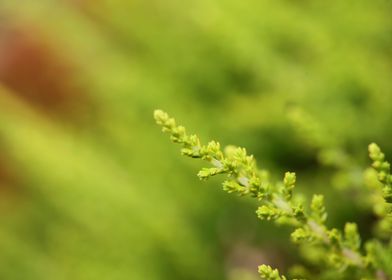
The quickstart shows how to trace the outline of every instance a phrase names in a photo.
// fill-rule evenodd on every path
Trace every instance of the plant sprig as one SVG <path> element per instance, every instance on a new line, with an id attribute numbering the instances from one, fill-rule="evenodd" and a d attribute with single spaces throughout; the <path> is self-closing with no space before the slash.
<path id="1" fill-rule="evenodd" d="M 319 265 L 328 267 L 341 274 L 350 268 L 357 270 L 362 275 L 368 277 L 373 274 L 372 262 L 368 261 L 369 257 L 361 253 L 361 240 L 355 223 L 346 223 L 343 232 L 335 228 L 329 229 L 325 224 L 327 217 L 323 195 L 313 195 L 309 210 L 305 211 L 304 203 L 294 200 L 293 191 L 296 181 L 296 174 L 292 172 L 286 172 L 281 182 L 273 183 L 269 180 L 267 171 L 258 168 L 253 155 L 248 155 L 245 148 L 228 146 L 222 150 L 219 142 L 212 141 L 204 146 L 196 134 L 188 135 L 184 127 L 176 124 L 175 120 L 166 113 L 158 109 L 154 113 L 154 117 L 158 125 L 162 126 L 162 130 L 170 135 L 172 141 L 183 146 L 181 150 L 183 155 L 193 158 L 199 158 L 209 162 L 209 166 L 201 169 L 197 175 L 202 180 L 206 180 L 211 177 L 219 174 L 227 176 L 223 183 L 223 190 L 229 193 L 235 193 L 241 196 L 250 196 L 256 198 L 261 203 L 256 212 L 259 219 L 271 220 L 281 223 L 289 224 L 295 228 L 290 237 L 295 242 L 301 244 L 309 244 L 318 248 L 323 251 L 325 256 Z M 371 156 L 376 163 L 372 165 L 378 168 L 380 181 L 385 182 L 385 197 L 389 199 L 390 183 L 389 165 L 385 163 L 383 154 L 372 145 Z M 279 271 L 263 264 L 259 269 L 260 276 L 264 279 L 271 280 L 286 280 L 286 276 L 280 276 Z"/>
<path id="2" fill-rule="evenodd" d="M 390 163 L 385 160 L 385 156 L 377 144 L 373 143 L 369 145 L 369 156 L 373 161 L 372 166 L 377 172 L 378 179 L 383 185 L 382 191 L 383 197 L 387 203 L 392 203 L 392 179 Z"/>

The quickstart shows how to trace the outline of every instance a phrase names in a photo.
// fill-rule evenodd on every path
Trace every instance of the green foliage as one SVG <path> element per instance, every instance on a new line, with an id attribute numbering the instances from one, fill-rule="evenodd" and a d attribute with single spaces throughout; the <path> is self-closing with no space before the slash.
<path id="1" fill-rule="evenodd" d="M 248 0 L 244 1 L 112 0 L 1 0 L 0 5 L 0 84 L 0 279 L 25 280 L 67 279 L 232 280 L 254 279 L 257 275 L 255 257 L 283 270 L 298 259 L 284 230 L 267 223 L 259 223 L 250 215 L 258 199 L 234 199 L 220 195 L 219 190 L 199 188 L 190 171 L 197 163 L 178 160 L 165 141 L 159 141 L 157 132 L 150 122 L 151 112 L 158 104 L 182 119 L 186 118 L 189 126 L 204 128 L 199 136 L 204 139 L 219 131 L 221 143 L 236 143 L 247 148 L 270 173 L 260 170 L 261 182 L 272 182 L 262 187 L 281 190 L 284 184 L 279 179 L 285 170 L 298 170 L 298 183 L 293 193 L 293 201 L 305 205 L 296 212 L 298 219 L 311 212 L 304 198 L 322 192 L 328 209 L 328 225 L 343 229 L 344 221 L 356 221 L 364 243 L 372 233 L 380 237 L 384 248 L 390 237 L 390 219 L 384 218 L 386 210 L 376 172 L 369 168 L 362 182 L 365 148 L 370 140 L 376 141 L 388 155 L 392 154 L 390 122 L 392 118 L 391 48 L 392 8 L 390 1 L 347 0 L 315 1 L 304 0 L 290 1 Z M 285 117 L 285 109 L 294 107 L 300 108 L 315 121 L 329 150 L 324 158 L 312 149 L 312 141 L 302 141 L 303 130 L 297 138 Z M 56 89 L 76 98 L 70 102 L 80 109 L 81 115 L 48 116 L 38 109 L 37 103 L 58 104 L 65 100 L 56 96 Z M 324 259 L 323 250 L 300 247 L 300 253 L 308 264 L 307 279 L 316 279 L 317 261 Z M 246 251 L 243 247 L 252 247 L 258 256 L 238 262 L 237 251 Z M 321 164 L 339 163 L 331 182 L 331 168 L 317 168 L 316 157 Z M 227 188 L 234 193 L 242 192 L 242 185 L 228 180 Z M 13 72 L 2 64 L 14 58 Z M 40 72 L 41 65 L 52 62 L 52 67 Z M 36 42 L 31 48 L 24 48 L 23 42 Z M 384 259 L 382 271 L 387 271 L 388 257 Z M 8 169 L 12 175 L 9 180 L 2 177 Z M 87 110 L 82 109 L 84 96 L 88 101 Z M 340 279 L 340 275 L 328 275 L 329 279 Z M 3 80 L 4 75 L 12 82 L 11 86 Z M 9 49 L 23 55 L 9 55 Z M 211 187 L 217 178 L 204 184 Z M 13 102 L 6 102 L 7 97 L 14 97 Z M 357 279 L 353 273 L 347 279 Z M 368 215 L 372 207 L 375 215 Z"/>
<path id="2" fill-rule="evenodd" d="M 392 176 L 390 172 L 390 163 L 385 160 L 385 156 L 381 151 L 377 144 L 373 143 L 369 145 L 369 155 L 372 160 L 373 160 L 372 167 L 377 171 L 378 179 L 383 185 L 383 189 L 382 190 L 384 199 L 388 202 L 392 202 Z"/>
<path id="3" fill-rule="evenodd" d="M 385 160 L 385 156 L 375 142 L 369 145 L 369 157 L 373 160 L 372 166 L 376 173 L 377 178 L 381 184 L 380 191 L 381 189 L 381 194 L 376 201 L 377 205 L 375 205 L 374 210 L 375 214 L 379 216 L 378 228 L 377 229 L 380 236 L 387 240 L 391 241 L 392 229 L 392 176 L 390 172 L 390 164 Z M 378 192 L 378 189 L 374 190 Z"/>
<path id="4" fill-rule="evenodd" d="M 317 263 L 321 270 L 320 277 L 324 274 L 344 277 L 353 273 L 362 279 L 369 277 L 377 278 L 375 271 L 382 270 L 379 259 L 387 258 L 379 255 L 374 248 L 384 248 L 375 240 L 367 242 L 367 255 L 362 252 L 361 240 L 356 223 L 346 223 L 343 232 L 335 228 L 328 229 L 326 222 L 327 216 L 323 195 L 314 195 L 310 204 L 309 210 L 305 211 L 304 203 L 296 200 L 293 191 L 296 181 L 296 173 L 286 172 L 282 182 L 273 183 L 263 175 L 266 171 L 259 169 L 253 156 L 248 154 L 244 148 L 230 146 L 222 152 L 219 142 L 210 141 L 207 145 L 203 145 L 196 135 L 188 135 L 184 127 L 176 124 L 175 120 L 166 113 L 160 110 L 155 110 L 154 115 L 157 124 L 161 125 L 163 131 L 168 133 L 173 141 L 182 145 L 182 154 L 194 158 L 198 158 L 208 161 L 212 167 L 204 167 L 198 174 L 200 179 L 205 180 L 215 175 L 222 174 L 226 175 L 222 188 L 229 193 L 236 193 L 241 196 L 250 196 L 256 198 L 261 205 L 256 212 L 260 219 L 270 220 L 291 225 L 295 228 L 291 235 L 292 240 L 300 245 L 313 247 L 324 256 Z M 376 144 L 370 144 L 369 149 L 370 156 L 373 161 L 372 165 L 377 171 L 379 180 L 383 185 L 383 196 L 386 201 L 389 197 L 391 177 L 389 164 L 385 160 L 384 154 L 380 150 Z M 285 276 L 280 276 L 278 270 L 262 264 L 258 269 L 262 279 L 279 280 L 285 280 Z M 385 269 L 380 273 L 389 273 Z M 389 211 L 384 216 L 389 217 Z"/>
<path id="5" fill-rule="evenodd" d="M 265 265 L 262 265 L 258 268 L 261 279 L 266 280 L 284 280 L 288 279 L 284 276 L 280 276 L 278 271 L 277 269 L 273 269 L 269 266 Z"/>

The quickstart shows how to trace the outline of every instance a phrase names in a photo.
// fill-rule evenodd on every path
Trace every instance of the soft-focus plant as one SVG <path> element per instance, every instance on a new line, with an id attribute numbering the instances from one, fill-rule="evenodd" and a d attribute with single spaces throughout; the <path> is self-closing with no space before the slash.
<path id="1" fill-rule="evenodd" d="M 156 110 L 153 115 L 157 123 L 162 127 L 163 131 L 169 133 L 172 141 L 182 146 L 181 151 L 183 155 L 193 158 L 198 158 L 209 162 L 210 166 L 203 168 L 199 171 L 198 176 L 201 180 L 206 180 L 213 176 L 221 174 L 227 176 L 223 183 L 223 190 L 229 193 L 235 193 L 241 196 L 249 196 L 258 200 L 260 204 L 256 212 L 259 219 L 275 221 L 280 224 L 287 224 L 293 227 L 291 238 L 293 242 L 312 251 L 316 256 L 312 267 L 296 269 L 297 273 L 296 278 L 323 279 L 388 279 L 391 275 L 392 268 L 388 260 L 392 260 L 392 253 L 390 249 L 390 239 L 380 239 L 374 238 L 362 243 L 356 223 L 347 222 L 343 230 L 327 227 L 326 223 L 327 215 L 323 195 L 314 194 L 308 208 L 302 198 L 293 193 L 296 181 L 296 174 L 292 172 L 286 172 L 282 180 L 278 182 L 272 182 L 269 177 L 268 171 L 258 168 L 253 156 L 247 154 L 245 148 L 229 146 L 222 149 L 219 142 L 212 141 L 205 145 L 201 143 L 199 136 L 192 134 L 188 134 L 183 126 L 177 125 L 175 120 L 166 113 L 160 110 Z M 392 229 L 391 219 L 392 215 L 392 176 L 390 172 L 390 164 L 385 160 L 385 156 L 377 145 L 373 143 L 369 145 L 369 153 L 380 189 L 375 209 L 383 224 L 384 231 L 390 233 Z M 277 270 L 267 265 L 261 265 L 258 270 L 262 279 L 273 280 L 283 280 L 288 279 Z M 305 121 L 305 130 L 315 133 L 309 137 L 317 138 L 321 134 L 317 132 L 314 123 Z M 322 148 L 327 147 L 330 142 L 321 137 L 316 144 Z M 343 160 L 339 164 L 345 165 Z"/>

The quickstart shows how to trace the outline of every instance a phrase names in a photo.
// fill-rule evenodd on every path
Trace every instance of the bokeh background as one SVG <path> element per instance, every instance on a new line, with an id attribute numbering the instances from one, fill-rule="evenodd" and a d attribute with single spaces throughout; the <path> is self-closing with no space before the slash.
<path id="1" fill-rule="evenodd" d="M 392 2 L 385 0 L 312 1 L 308 0 L 181 1 L 176 0 L 0 0 L 0 278 L 9 280 L 44 279 L 92 279 L 207 280 L 211 279 L 248 280 L 257 279 L 257 264 L 268 263 L 283 270 L 301 258 L 289 240 L 289 230 L 259 221 L 254 213 L 257 204 L 253 201 L 229 195 L 221 191 L 218 179 L 202 184 L 195 175 L 201 163 L 180 157 L 178 150 L 159 130 L 152 118 L 153 109 L 161 108 L 173 115 L 192 132 L 197 132 L 203 140 L 216 139 L 222 143 L 244 146 L 257 157 L 259 165 L 270 170 L 273 177 L 279 179 L 286 170 L 297 171 L 299 189 L 305 193 L 321 192 L 326 195 L 329 225 L 340 226 L 347 220 L 358 222 L 365 237 L 370 234 L 369 225 L 373 219 L 354 198 L 351 191 L 337 191 L 332 180 L 334 168 L 320 168 L 316 148 L 304 140 L 289 120 L 287 111 L 294 106 L 304 109 L 363 169 L 368 165 L 366 146 L 374 140 L 392 158 Z"/>

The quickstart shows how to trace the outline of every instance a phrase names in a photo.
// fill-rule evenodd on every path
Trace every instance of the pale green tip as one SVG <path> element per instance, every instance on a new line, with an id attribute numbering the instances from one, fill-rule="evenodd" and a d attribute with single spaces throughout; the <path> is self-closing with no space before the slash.
<path id="1" fill-rule="evenodd" d="M 169 118 L 168 114 L 165 112 L 159 109 L 155 110 L 154 111 L 154 118 L 158 124 L 161 124 Z"/>
<path id="2" fill-rule="evenodd" d="M 375 143 L 371 143 L 368 147 L 369 152 L 372 154 L 376 154 L 380 152 L 380 150 L 379 146 Z"/>

